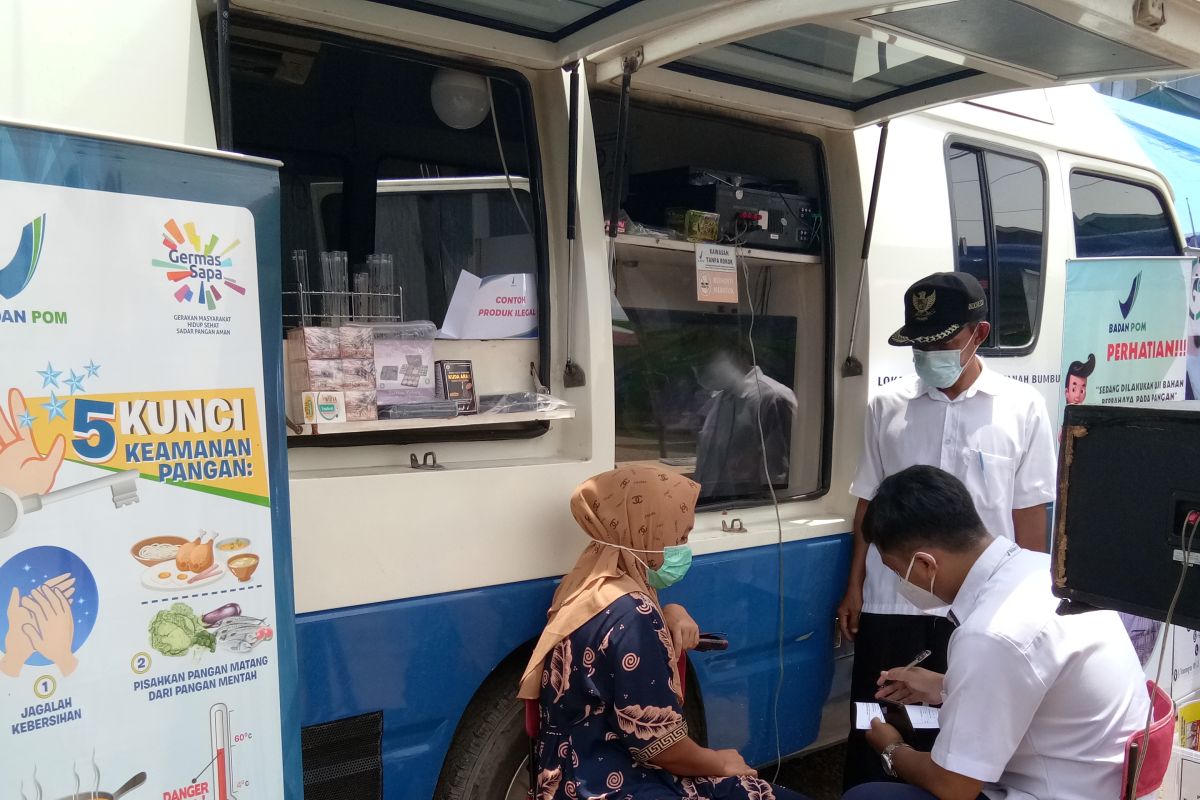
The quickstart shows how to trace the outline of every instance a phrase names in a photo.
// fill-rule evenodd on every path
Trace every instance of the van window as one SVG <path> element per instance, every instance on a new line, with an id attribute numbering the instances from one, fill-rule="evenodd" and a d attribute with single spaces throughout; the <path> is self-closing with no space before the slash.
<path id="1" fill-rule="evenodd" d="M 1029 350 L 1036 336 L 1044 274 L 1046 176 L 1041 164 L 1034 160 L 955 143 L 947 150 L 956 268 L 977 277 L 987 296 L 992 333 L 985 346 L 995 354 L 1015 354 Z"/>
<path id="2" fill-rule="evenodd" d="M 816 494 L 826 489 L 826 401 L 828 385 L 828 295 L 821 153 L 812 140 L 680 112 L 637 106 L 630 114 L 629 187 L 621 202 L 626 228 L 616 245 L 612 269 L 614 296 L 613 333 L 616 461 L 653 463 L 691 476 L 701 484 L 701 503 L 709 507 L 784 498 Z M 710 303 L 704 295 L 712 292 L 697 270 L 696 246 L 679 233 L 679 210 L 712 212 L 718 219 L 718 237 L 730 244 L 750 242 L 733 261 L 736 288 Z M 596 96 L 592 107 L 601 147 L 616 127 L 615 103 Z M 751 232 L 738 224 L 744 213 L 755 217 L 764 229 Z"/>
<path id="3" fill-rule="evenodd" d="M 1070 174 L 1070 187 L 1077 257 L 1152 256 L 1173 256 L 1181 253 L 1161 195 L 1151 187 L 1099 174 L 1077 171 Z"/>
<path id="4" fill-rule="evenodd" d="M 545 231 L 528 84 L 511 72 L 468 74 L 394 50 L 298 29 L 260 29 L 254 21 L 237 19 L 231 27 L 232 126 L 235 150 L 280 160 L 284 327 L 344 325 L 353 322 L 427 322 L 451 336 L 434 343 L 432 359 L 472 360 L 479 396 L 500 395 L 529 390 L 531 363 L 542 365 L 548 326 L 535 321 L 547 319 Z M 525 314 L 485 344 L 481 331 L 450 330 L 446 315 L 459 285 L 464 296 L 499 275 L 511 275 Z M 374 430 L 332 443 L 341 433 L 288 439 L 294 444 L 347 444 L 397 440 L 398 433 Z M 396 407 L 423 400 L 433 364 L 422 364 L 418 390 L 393 392 Z M 382 419 L 403 419 L 413 409 L 389 408 L 381 390 L 375 401 Z M 403 438 L 454 437 L 431 421 L 426 433 L 408 431 Z M 515 421 L 506 427 L 523 436 L 533 429 Z M 534 321 L 521 330 L 526 315 Z"/>

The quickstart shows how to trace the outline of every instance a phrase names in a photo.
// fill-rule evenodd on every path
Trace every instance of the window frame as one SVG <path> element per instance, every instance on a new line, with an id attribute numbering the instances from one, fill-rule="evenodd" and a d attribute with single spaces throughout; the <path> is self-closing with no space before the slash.
<path id="1" fill-rule="evenodd" d="M 1042 177 L 1042 222 L 1041 273 L 1038 296 L 1034 317 L 1031 321 L 1032 335 L 1028 343 L 1020 346 L 1003 346 L 999 344 L 999 335 L 996 324 L 998 305 L 995 301 L 997 280 L 995 229 L 990 187 L 987 183 L 986 159 L 976 159 L 980 177 L 980 189 L 988 251 L 989 273 L 989 287 L 985 292 L 988 302 L 989 321 L 992 325 L 992 335 L 996 344 L 979 348 L 978 353 L 985 356 L 1006 358 L 1028 356 L 1035 351 L 1039 342 L 1045 302 L 1050 232 L 1049 200 L 1050 196 L 1049 171 L 1043 159 L 1036 153 L 986 140 L 950 134 L 945 140 L 943 147 L 943 162 L 945 166 L 953 271 L 959 272 L 955 223 L 954 186 L 949 166 L 951 153 L 955 148 L 968 150 L 980 154 L 992 153 L 1029 162 L 1037 167 Z"/>
<path id="2" fill-rule="evenodd" d="M 230 25 L 307 38 L 334 46 L 391 57 L 436 67 L 468 70 L 510 83 L 522 99 L 522 120 L 530 168 L 524 177 L 529 183 L 529 194 L 535 205 L 530 219 L 534 235 L 539 322 L 537 375 L 543 384 L 549 385 L 552 353 L 551 338 L 553 327 L 550 286 L 550 250 L 542 143 L 539 138 L 535 106 L 536 95 L 528 78 L 519 70 L 424 52 L 311 26 L 282 22 L 250 12 L 235 12 L 230 19 Z M 539 438 L 550 431 L 551 422 L 541 421 L 482 427 L 444 428 L 431 419 L 428 428 L 369 431 L 347 433 L 323 433 L 319 436 L 287 436 L 287 448 L 320 447 L 343 447 L 505 441 Z M 204 41 L 205 61 L 212 81 L 219 73 L 215 50 L 215 38 Z M 213 93 L 213 117 L 220 113 Z"/>
<path id="3" fill-rule="evenodd" d="M 1153 184 L 1129 177 L 1104 172 L 1084 166 L 1072 166 L 1068 172 L 1066 186 L 1071 224 L 1071 239 L 1073 255 L 1078 259 L 1077 234 L 1075 224 L 1075 206 L 1071 181 L 1077 175 L 1085 176 L 1133 186 L 1148 190 L 1157 200 L 1162 213 L 1170 227 L 1176 252 L 1173 257 L 1185 255 L 1186 246 L 1173 212 L 1173 204 L 1169 203 L 1159 187 Z M 1087 258 L 1108 258 L 1120 256 L 1087 256 Z M 1159 256 L 1130 256 L 1134 257 L 1161 257 Z"/>
<path id="4" fill-rule="evenodd" d="M 834 227 L 827 215 L 822 222 L 823 245 L 820 253 L 823 283 L 824 341 L 822 349 L 822 413 L 817 485 L 810 491 L 775 490 L 774 497 L 781 504 L 813 501 L 826 496 L 832 488 L 835 431 L 837 416 L 835 381 L 838 362 L 836 338 L 838 334 L 837 301 L 838 286 L 835 259 L 836 248 Z M 678 107 L 634 99 L 631 103 L 631 112 L 659 112 L 673 114 L 692 119 L 729 125 L 805 143 L 812 147 L 819 192 L 814 193 L 822 209 L 832 208 L 828 152 L 824 139 L 810 133 L 780 129 L 734 117 L 688 107 Z M 696 513 L 714 513 L 761 507 L 772 502 L 772 492 L 768 488 L 759 494 L 703 503 L 697 506 Z M 591 100 L 602 99 L 611 101 L 615 98 L 593 93 Z M 605 345 L 611 349 L 613 345 L 610 335 Z M 617 433 L 615 412 L 612 430 Z M 602 184 L 602 192 L 608 188 Z"/>

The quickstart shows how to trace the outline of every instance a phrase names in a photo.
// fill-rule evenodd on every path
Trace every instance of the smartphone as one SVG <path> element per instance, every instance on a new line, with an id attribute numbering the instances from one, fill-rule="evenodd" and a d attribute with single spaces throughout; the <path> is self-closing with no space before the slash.
<path id="1" fill-rule="evenodd" d="M 728 641 L 723 634 L 705 633 L 700 635 L 700 641 L 694 649 L 699 652 L 727 650 L 729 645 Z"/>
<path id="2" fill-rule="evenodd" d="M 914 738 L 914 730 L 906 708 L 904 705 L 884 700 L 879 701 L 884 713 L 885 722 L 897 729 L 905 742 L 911 743 Z"/>

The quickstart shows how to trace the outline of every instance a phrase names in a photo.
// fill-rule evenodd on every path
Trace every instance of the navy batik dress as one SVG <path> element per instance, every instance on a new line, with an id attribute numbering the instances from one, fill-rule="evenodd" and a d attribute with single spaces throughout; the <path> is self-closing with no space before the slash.
<path id="1" fill-rule="evenodd" d="M 536 800 L 653 800 L 681 798 L 727 798 L 739 800 L 775 800 L 775 790 L 768 782 L 755 778 L 678 778 L 648 761 L 688 736 L 671 667 L 676 658 L 668 632 L 657 608 L 644 594 L 625 595 L 558 644 L 547 659 L 542 678 L 540 732 L 537 746 L 538 768 Z"/>

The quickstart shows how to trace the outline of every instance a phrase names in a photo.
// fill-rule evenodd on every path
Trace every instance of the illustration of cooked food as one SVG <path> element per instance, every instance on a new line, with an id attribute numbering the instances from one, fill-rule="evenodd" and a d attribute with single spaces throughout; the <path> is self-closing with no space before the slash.
<path id="1" fill-rule="evenodd" d="M 200 535 L 190 541 L 181 537 L 169 536 L 150 537 L 135 544 L 131 551 L 134 558 L 148 567 L 142 577 L 142 585 L 148 588 L 165 591 L 192 590 L 210 585 L 222 579 L 230 571 L 241 581 L 248 581 L 258 565 L 258 556 L 240 553 L 251 543 L 246 537 L 235 537 L 218 540 L 218 534 L 201 531 Z M 217 557 L 218 552 L 229 564 L 224 564 Z"/>
<path id="2" fill-rule="evenodd" d="M 178 536 L 155 536 L 137 542 L 130 551 L 134 559 L 145 566 L 152 566 L 167 561 L 174 561 L 181 546 L 188 542 L 185 538 Z"/>
<path id="3" fill-rule="evenodd" d="M 250 553 L 236 555 L 230 558 L 228 564 L 229 569 L 240 582 L 248 582 L 258 566 L 260 560 L 257 555 Z"/>

